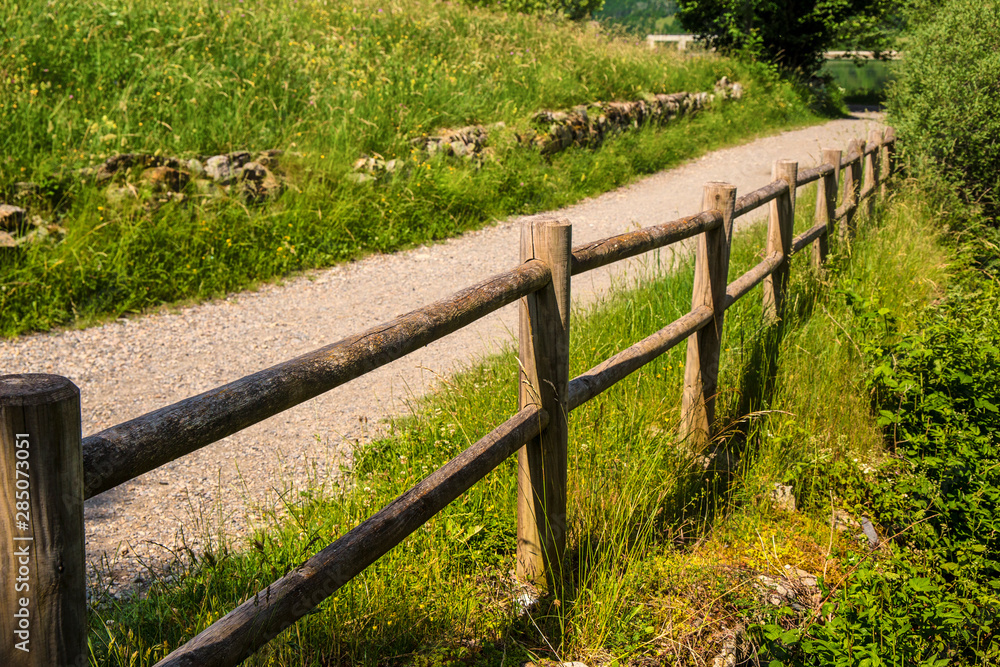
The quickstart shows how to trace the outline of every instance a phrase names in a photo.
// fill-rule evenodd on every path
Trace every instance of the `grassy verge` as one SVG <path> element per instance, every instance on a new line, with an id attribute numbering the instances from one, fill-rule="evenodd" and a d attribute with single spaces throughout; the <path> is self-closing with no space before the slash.
<path id="1" fill-rule="evenodd" d="M 249 662 L 253 664 L 519 664 L 523 660 L 579 658 L 591 664 L 703 664 L 752 623 L 754 636 L 776 660 L 792 660 L 808 638 L 837 624 L 809 625 L 832 597 L 852 590 L 859 562 L 876 565 L 885 559 L 861 553 L 853 536 L 832 530 L 831 510 L 867 511 L 863 470 L 879 469 L 879 480 L 890 480 L 899 460 L 884 444 L 883 431 L 864 384 L 869 357 L 864 332 L 880 332 L 891 317 L 894 337 L 917 330 L 923 307 L 949 283 L 949 253 L 936 238 L 935 210 L 911 187 L 898 196 L 892 211 L 864 224 L 851 254 L 842 246 L 824 276 L 809 271 L 803 257 L 794 263 L 789 315 L 778 329 L 762 325 L 759 290 L 740 302 L 727 317 L 720 416 L 724 431 L 721 452 L 706 470 L 704 453 L 676 443 L 684 350 L 678 347 L 573 414 L 571 419 L 570 526 L 565 589 L 524 615 L 515 602 L 519 590 L 513 580 L 515 464 L 510 460 Z M 285 508 L 288 516 L 261 527 L 250 544 L 226 544 L 201 558 L 179 584 L 156 583 L 144 599 L 96 608 L 91 639 L 94 664 L 150 664 L 380 507 L 489 430 L 515 410 L 516 359 L 510 352 L 483 360 L 417 406 L 415 416 L 395 422 L 391 436 L 356 452 L 353 470 L 342 487 L 305 489 Z M 650 284 L 630 287 L 574 321 L 571 373 L 578 373 L 685 312 L 690 305 L 690 267 Z M 781 575 L 787 564 L 818 575 L 827 597 L 800 611 L 767 605 L 753 586 L 758 574 Z M 764 229 L 757 227 L 737 239 L 731 277 L 757 262 Z M 775 482 L 791 484 L 802 511 L 781 513 L 767 499 Z M 808 224 L 808 193 L 800 197 L 800 227 Z M 849 618 L 852 598 L 846 598 L 834 618 Z"/>
<path id="2" fill-rule="evenodd" d="M 470 9 L 461 3 L 397 0 L 378 6 L 352 1 L 289 0 L 222 5 L 204 0 L 96 4 L 74 0 L 52 11 L 42 4 L 6 4 L 0 10 L 5 31 L 0 37 L 0 183 L 9 201 L 16 181 L 35 181 L 41 189 L 27 200 L 31 214 L 62 226 L 65 236 L 0 254 L 0 336 L 138 312 L 163 303 L 214 297 L 292 272 L 441 239 L 507 215 L 556 208 L 719 147 L 778 129 L 818 121 L 800 91 L 753 65 L 712 57 L 683 60 L 567 21 Z M 290 151 L 281 159 L 289 187 L 276 202 L 249 208 L 239 196 L 202 196 L 189 184 L 186 201 L 158 204 L 139 188 L 138 196 L 109 201 L 108 187 L 56 177 L 121 151 L 185 157 L 274 147 Z M 518 146 L 514 135 L 534 111 L 599 100 L 636 99 L 651 93 L 710 90 L 721 75 L 745 84 L 745 98 L 665 128 L 646 128 L 611 140 L 598 150 L 571 149 L 550 159 Z M 506 122 L 490 139 L 492 154 L 484 163 L 413 153 L 410 139 L 445 127 Z M 408 168 L 375 183 L 355 183 L 346 177 L 360 153 L 405 159 Z"/>

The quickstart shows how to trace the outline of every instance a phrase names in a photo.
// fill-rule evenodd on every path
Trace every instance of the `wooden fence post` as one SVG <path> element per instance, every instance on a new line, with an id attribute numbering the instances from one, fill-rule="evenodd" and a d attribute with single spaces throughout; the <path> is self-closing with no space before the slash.
<path id="1" fill-rule="evenodd" d="M 861 185 L 862 163 L 865 141 L 854 139 L 848 144 L 848 159 L 859 156 L 858 160 L 849 166 L 844 178 L 844 201 L 853 204 L 852 210 L 844 216 L 840 231 L 840 237 L 843 242 L 853 238 L 856 228 L 855 220 L 858 213 Z"/>
<path id="2" fill-rule="evenodd" d="M 519 406 L 538 404 L 550 415 L 548 427 L 518 452 L 517 574 L 520 579 L 532 582 L 542 590 L 551 592 L 560 580 L 566 528 L 567 444 L 567 391 L 569 379 L 569 335 L 572 228 L 567 220 L 544 219 L 524 222 L 521 232 L 521 260 L 540 259 L 550 267 L 553 279 L 548 286 L 520 300 L 519 347 L 520 372 Z"/>
<path id="3" fill-rule="evenodd" d="M 876 202 L 875 193 L 875 189 L 879 179 L 881 146 L 880 145 L 882 136 L 880 130 L 873 129 L 869 132 L 867 145 L 875 148 L 865 157 L 864 190 L 870 190 L 870 195 L 866 202 L 866 217 L 869 218 L 873 217 Z"/>
<path id="4" fill-rule="evenodd" d="M 829 240 L 833 232 L 833 223 L 835 216 L 840 167 L 841 153 L 840 149 L 822 149 L 823 163 L 833 166 L 833 171 L 819 180 L 817 188 L 817 199 L 814 219 L 816 223 L 825 223 L 827 229 L 826 234 L 822 235 L 813 243 L 812 262 L 817 268 L 821 268 L 827 257 L 829 246 Z"/>
<path id="5" fill-rule="evenodd" d="M 68 379 L 53 375 L 27 374 L 0 376 L 0 564 L 3 581 L 0 618 L 0 663 L 10 667 L 84 666 L 88 664 L 83 502 L 82 436 L 79 389 Z"/>
<path id="6" fill-rule="evenodd" d="M 698 236 L 698 241 L 692 298 L 692 310 L 707 305 L 715 311 L 714 321 L 687 338 L 687 355 L 682 399 L 681 422 L 682 436 L 691 439 L 692 444 L 703 446 L 711 436 L 711 428 L 714 418 L 715 399 L 717 392 L 720 349 L 725 309 L 725 302 L 736 195 L 736 186 L 727 183 L 711 182 L 704 186 L 702 211 L 717 210 L 722 214 L 722 225 Z"/>
<path id="7" fill-rule="evenodd" d="M 784 260 L 766 279 L 763 284 L 765 317 L 773 322 L 782 318 L 784 311 L 784 300 L 789 276 L 790 264 L 789 256 L 791 251 L 794 225 L 794 216 L 797 180 L 797 161 L 779 160 L 775 163 L 773 173 L 775 180 L 785 180 L 789 187 L 788 193 L 779 196 L 771 201 L 766 251 L 767 255 L 779 250 Z"/>
<path id="8" fill-rule="evenodd" d="M 880 159 L 883 178 L 880 188 L 880 196 L 884 199 L 887 193 L 887 182 L 893 171 L 893 155 L 895 148 L 894 140 L 895 138 L 895 132 L 893 127 L 890 126 L 885 129 L 883 141 L 883 145 Z"/>

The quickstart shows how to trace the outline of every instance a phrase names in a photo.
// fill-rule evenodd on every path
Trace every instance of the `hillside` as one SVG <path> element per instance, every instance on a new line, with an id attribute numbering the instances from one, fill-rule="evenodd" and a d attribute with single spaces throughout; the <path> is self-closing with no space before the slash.
<path id="1" fill-rule="evenodd" d="M 8 335 L 133 313 L 164 303 L 214 297 L 292 272 L 454 235 L 510 214 L 556 207 L 747 136 L 816 120 L 801 93 L 756 66 L 714 57 L 683 60 L 566 20 L 499 13 L 425 0 L 401 0 L 377 5 L 345 0 L 216 3 L 201 0 L 96 4 L 74 0 L 57 6 L 5 3 L 0 12 L 6 31 L 0 44 L 0 200 L 25 208 L 25 216 L 7 226 L 18 247 L 0 249 L 0 333 Z M 634 117 L 600 145 L 544 154 L 529 138 L 549 127 L 533 120 L 535 112 L 601 101 L 651 103 L 662 93 L 711 93 L 722 76 L 741 84 L 742 98 L 658 126 Z M 432 154 L 424 137 L 466 127 L 461 157 L 449 149 Z M 233 168 L 211 183 L 200 171 L 217 174 L 220 159 Z"/>

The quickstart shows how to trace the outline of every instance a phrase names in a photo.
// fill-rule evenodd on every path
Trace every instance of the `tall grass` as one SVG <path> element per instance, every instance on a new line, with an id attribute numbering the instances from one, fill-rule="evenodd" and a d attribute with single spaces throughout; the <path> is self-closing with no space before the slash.
<path id="1" fill-rule="evenodd" d="M 139 312 L 162 303 L 213 297 L 292 272 L 444 238 L 509 215 L 558 207 L 721 146 L 778 128 L 818 121 L 797 89 L 753 65 L 715 57 L 682 60 L 631 41 L 611 38 L 590 27 L 548 17 L 513 15 L 424 0 L 392 0 L 381 5 L 345 0 L 118 2 L 96 3 L 72 0 L 51 7 L 42 3 L 4 3 L 0 13 L 0 189 L 12 196 L 14 181 L 36 181 L 43 189 L 27 201 L 32 212 L 67 229 L 64 239 L 0 254 L 0 336 Z M 137 198 L 109 201 L 106 189 L 65 175 L 114 153 L 130 151 L 187 157 L 236 150 L 281 148 L 289 188 L 276 202 L 250 208 L 236 195 L 209 196 L 188 185 L 186 202 L 159 204 L 140 186 Z M 745 99 L 662 129 L 646 128 L 611 141 L 599 150 L 572 149 L 550 159 L 519 146 L 514 136 L 535 111 L 598 100 L 635 99 L 657 91 L 708 90 L 721 75 L 745 84 Z M 507 123 L 491 133 L 491 154 L 484 163 L 421 154 L 409 141 L 425 132 L 474 123 Z M 360 153 L 374 153 L 406 161 L 399 172 L 378 182 L 358 184 L 346 178 Z"/>
<path id="2" fill-rule="evenodd" d="M 573 413 L 570 420 L 569 531 L 564 588 L 524 614 L 512 573 L 515 542 L 516 464 L 511 459 L 257 655 L 248 664 L 514 664 L 541 657 L 624 664 L 647 659 L 697 665 L 722 644 L 717 631 L 735 625 L 734 616 L 753 602 L 751 575 L 779 570 L 784 562 L 822 573 L 827 565 L 829 499 L 810 487 L 832 457 L 879 459 L 882 443 L 865 397 L 854 383 L 863 365 L 851 341 L 852 311 L 846 298 L 878 298 L 905 322 L 945 281 L 945 255 L 915 191 L 907 191 L 888 214 L 864 223 L 853 245 L 839 245 L 827 272 L 816 274 L 801 256 L 794 261 L 788 315 L 780 328 L 766 327 L 761 320 L 760 291 L 754 291 L 727 314 L 719 412 L 723 434 L 706 453 L 676 442 L 684 353 L 681 345 Z M 144 600 L 96 607 L 91 641 L 94 665 L 149 664 L 353 526 L 504 420 L 516 409 L 516 358 L 510 351 L 480 361 L 415 406 L 413 416 L 393 422 L 391 436 L 355 451 L 353 467 L 338 487 L 306 488 L 284 508 L 287 517 L 262 524 L 248 544 L 229 544 L 203 556 L 179 584 L 156 583 Z M 623 284 L 590 312 L 573 315 L 571 373 L 577 374 L 690 309 L 691 266 L 685 265 L 651 283 Z M 791 483 L 807 512 L 776 522 L 766 492 L 774 482 Z M 759 225 L 736 239 L 731 278 L 760 260 L 765 230 Z M 799 229 L 809 226 L 812 198 L 805 192 L 799 197 Z M 706 467 L 706 455 L 721 444 L 720 454 Z"/>

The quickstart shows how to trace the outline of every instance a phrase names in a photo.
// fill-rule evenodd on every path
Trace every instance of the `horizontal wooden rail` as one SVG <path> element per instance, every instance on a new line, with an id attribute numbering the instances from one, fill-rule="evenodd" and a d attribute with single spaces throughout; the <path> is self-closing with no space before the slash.
<path id="1" fill-rule="evenodd" d="M 576 275 L 588 271 L 660 248 L 717 228 L 721 223 L 721 215 L 716 211 L 708 211 L 700 214 L 618 235 L 599 240 L 574 248 L 571 261 L 571 274 Z"/>
<path id="2" fill-rule="evenodd" d="M 855 202 L 847 201 L 835 210 L 835 217 L 834 219 L 838 221 L 846 216 L 855 210 L 857 206 Z"/>
<path id="3" fill-rule="evenodd" d="M 570 411 L 584 404 L 657 357 L 666 352 L 713 320 L 713 310 L 707 306 L 702 306 L 681 317 L 659 331 L 618 353 L 570 381 L 567 402 Z"/>
<path id="4" fill-rule="evenodd" d="M 547 413 L 535 406 L 528 406 L 389 504 L 383 509 L 326 547 L 303 564 L 246 601 L 234 610 L 157 663 L 157 667 L 228 667 L 238 664 L 303 616 L 415 531 L 545 428 L 549 420 Z"/>
<path id="5" fill-rule="evenodd" d="M 780 251 L 774 251 L 763 260 L 727 286 L 726 295 L 726 305 L 727 309 L 772 273 L 784 260 Z"/>
<path id="6" fill-rule="evenodd" d="M 816 167 L 799 171 L 797 178 L 797 187 L 801 187 L 817 180 L 833 171 L 833 166 L 828 164 L 823 164 Z"/>
<path id="7" fill-rule="evenodd" d="M 799 252 L 811 243 L 827 232 L 827 222 L 818 223 L 808 230 L 793 239 L 792 246 L 792 253 L 794 254 Z"/>
<path id="8" fill-rule="evenodd" d="M 735 205 L 734 217 L 738 217 L 747 213 L 763 205 L 788 192 L 788 184 L 782 180 L 777 180 L 752 192 L 738 198 Z"/>
<path id="9" fill-rule="evenodd" d="M 359 334 L 110 428 L 83 440 L 84 495 L 89 498 L 312 398 L 423 347 L 548 284 L 551 278 L 550 269 L 541 261 L 531 260 L 512 270 L 499 274 L 441 300 Z"/>

